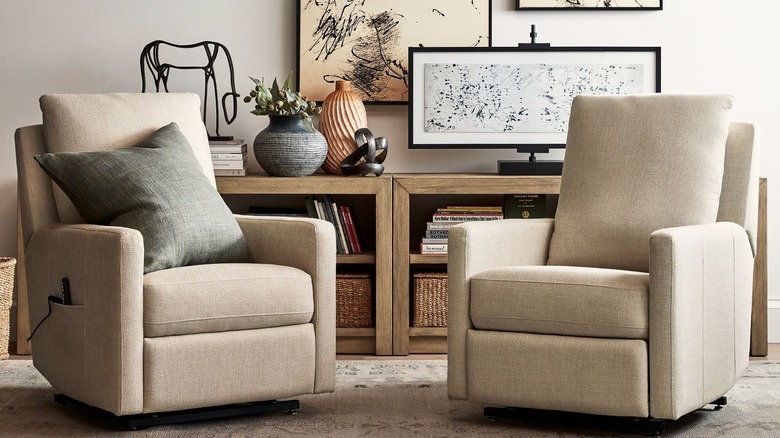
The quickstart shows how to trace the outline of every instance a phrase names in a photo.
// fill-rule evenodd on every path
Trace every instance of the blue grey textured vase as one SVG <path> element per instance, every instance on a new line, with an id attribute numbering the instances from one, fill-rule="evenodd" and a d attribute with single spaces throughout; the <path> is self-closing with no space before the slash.
<path id="1" fill-rule="evenodd" d="M 313 174 L 323 163 L 327 154 L 327 142 L 324 136 L 315 129 L 310 129 L 299 116 L 276 116 L 270 115 L 270 124 L 255 137 L 253 148 L 256 159 L 265 172 L 273 176 L 307 176 Z"/>

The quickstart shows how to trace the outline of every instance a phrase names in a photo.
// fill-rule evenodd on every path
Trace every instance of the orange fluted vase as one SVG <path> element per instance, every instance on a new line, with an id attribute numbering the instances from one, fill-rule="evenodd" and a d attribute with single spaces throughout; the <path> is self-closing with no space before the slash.
<path id="1" fill-rule="evenodd" d="M 367 127 L 367 117 L 364 104 L 358 94 L 352 91 L 351 81 L 336 81 L 335 86 L 335 91 L 331 92 L 324 100 L 322 106 L 322 111 L 319 117 L 319 129 L 326 139 L 328 144 L 327 156 L 322 166 L 323 171 L 329 174 L 342 174 L 339 166 L 344 159 L 358 148 L 353 137 L 358 129 Z"/>

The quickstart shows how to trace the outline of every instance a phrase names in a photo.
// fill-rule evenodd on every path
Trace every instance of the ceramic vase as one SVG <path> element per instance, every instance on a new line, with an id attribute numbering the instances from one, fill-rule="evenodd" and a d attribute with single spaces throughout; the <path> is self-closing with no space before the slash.
<path id="1" fill-rule="evenodd" d="M 352 90 L 351 81 L 336 81 L 335 86 L 335 91 L 331 92 L 323 101 L 319 122 L 320 129 L 327 140 L 328 146 L 327 156 L 322 166 L 323 170 L 329 174 L 342 174 L 339 166 L 343 159 L 356 150 L 358 146 L 355 142 L 354 136 L 358 128 L 367 128 L 367 117 L 365 107 L 359 95 Z"/>
<path id="2" fill-rule="evenodd" d="M 271 115 L 269 125 L 257 135 L 254 141 L 253 148 L 256 160 L 267 174 L 274 176 L 288 176 L 295 177 L 312 175 L 322 164 L 326 157 L 328 148 L 326 139 L 320 132 L 306 125 L 300 116 L 277 116 Z"/>

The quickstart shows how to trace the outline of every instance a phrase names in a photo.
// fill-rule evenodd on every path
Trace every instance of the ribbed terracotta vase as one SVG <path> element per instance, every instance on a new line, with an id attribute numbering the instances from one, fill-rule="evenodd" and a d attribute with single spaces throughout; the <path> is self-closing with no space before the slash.
<path id="1" fill-rule="evenodd" d="M 328 150 L 326 158 L 322 165 L 322 169 L 329 174 L 342 174 L 339 166 L 343 159 L 356 150 L 358 146 L 355 142 L 354 135 L 358 129 L 367 127 L 367 118 L 364 104 L 358 94 L 352 91 L 351 81 L 336 81 L 335 90 L 324 99 L 319 120 L 319 129 L 326 138 L 328 145 Z"/>

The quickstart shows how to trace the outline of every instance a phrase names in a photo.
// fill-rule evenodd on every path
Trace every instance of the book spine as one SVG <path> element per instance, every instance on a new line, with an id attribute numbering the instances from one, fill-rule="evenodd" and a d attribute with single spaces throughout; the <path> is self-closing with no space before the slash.
<path id="1" fill-rule="evenodd" d="M 362 245 L 360 239 L 360 235 L 358 231 L 357 224 L 355 217 L 354 210 L 352 206 L 347 206 L 347 211 L 346 211 L 349 223 L 354 239 L 357 254 L 358 253 L 362 253 L 363 251 Z"/>
<path id="2" fill-rule="evenodd" d="M 421 239 L 421 243 L 426 244 L 444 244 L 448 243 L 448 238 L 444 237 L 445 238 L 429 238 L 425 237 Z"/>
<path id="3" fill-rule="evenodd" d="M 245 176 L 246 174 L 246 169 L 215 169 L 214 171 L 214 175 L 217 176 Z"/>
<path id="4" fill-rule="evenodd" d="M 304 201 L 310 218 L 319 218 L 319 215 L 317 214 L 316 205 L 315 207 L 313 196 L 306 196 Z"/>
<path id="5" fill-rule="evenodd" d="M 439 214 L 437 213 L 433 215 L 432 221 L 437 222 L 455 222 L 478 221 L 482 221 L 499 220 L 504 218 L 502 214 L 479 215 L 473 214 Z"/>
<path id="6" fill-rule="evenodd" d="M 209 147 L 211 153 L 246 153 L 247 149 L 246 145 L 213 145 Z"/>
<path id="7" fill-rule="evenodd" d="M 428 244 L 420 243 L 420 254 L 446 254 L 448 245 L 446 244 Z"/>
<path id="8" fill-rule="evenodd" d="M 341 241 L 338 235 L 338 228 L 336 225 L 336 221 L 334 220 L 332 206 L 331 207 L 332 202 L 329 195 L 323 196 L 323 210 L 326 217 L 329 222 L 333 225 L 336 232 L 337 254 L 343 254 L 345 253 L 344 249 L 341 244 Z"/>
<path id="9" fill-rule="evenodd" d="M 337 228 L 338 236 L 341 240 L 342 246 L 345 254 L 351 254 L 350 248 L 346 238 L 345 228 L 344 227 L 343 220 L 340 214 L 340 208 L 336 202 L 332 202 L 332 206 L 334 218 Z"/>
<path id="10" fill-rule="evenodd" d="M 458 224 L 463 223 L 462 221 L 457 222 L 453 221 L 448 221 L 444 222 L 427 222 L 427 230 L 448 230 L 454 226 Z"/>
<path id="11" fill-rule="evenodd" d="M 214 169 L 244 169 L 244 161 L 216 161 L 212 161 L 212 165 Z"/>
<path id="12" fill-rule="evenodd" d="M 353 232 L 350 226 L 349 215 L 349 210 L 347 206 L 340 206 L 339 211 L 341 219 L 342 219 L 347 241 L 351 253 L 356 254 L 358 253 L 356 244 Z"/>
<path id="13" fill-rule="evenodd" d="M 248 157 L 247 153 L 211 153 L 211 160 L 228 161 L 245 161 Z"/>
<path id="14" fill-rule="evenodd" d="M 448 238 L 448 234 L 449 230 L 426 230 L 425 235 L 426 238 Z"/>

